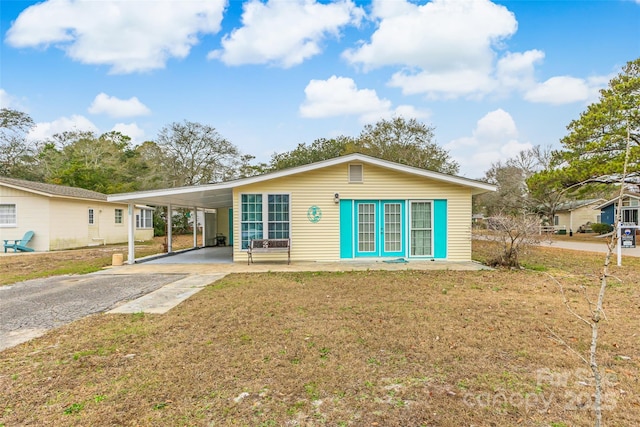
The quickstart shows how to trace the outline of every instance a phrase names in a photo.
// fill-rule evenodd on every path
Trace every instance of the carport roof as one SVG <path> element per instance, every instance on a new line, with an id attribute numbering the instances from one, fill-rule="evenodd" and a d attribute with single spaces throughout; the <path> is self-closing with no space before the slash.
<path id="1" fill-rule="evenodd" d="M 426 170 L 396 163 L 360 154 L 352 154 L 310 164 L 286 169 L 261 175 L 215 184 L 207 184 L 128 193 L 121 193 L 108 196 L 108 201 L 151 205 L 155 206 L 194 207 L 208 209 L 232 207 L 232 191 L 236 187 L 257 183 L 340 164 L 357 162 L 373 165 L 407 174 L 419 176 L 437 181 L 469 187 L 473 195 L 497 190 L 495 186 L 487 183 L 470 179 Z"/>

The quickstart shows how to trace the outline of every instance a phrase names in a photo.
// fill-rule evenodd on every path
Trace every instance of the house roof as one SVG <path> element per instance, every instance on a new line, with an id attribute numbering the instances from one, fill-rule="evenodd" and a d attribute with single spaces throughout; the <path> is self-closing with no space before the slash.
<path id="1" fill-rule="evenodd" d="M 616 197 L 603 203 L 593 208 L 596 209 L 603 209 L 611 205 L 616 203 L 618 199 L 618 197 Z M 640 200 L 640 193 L 628 192 L 624 192 L 623 197 L 624 198 L 634 198 Z"/>
<path id="2" fill-rule="evenodd" d="M 558 205 L 556 211 L 571 211 L 594 204 L 603 202 L 606 199 L 599 198 L 597 199 L 574 200 L 562 203 Z"/>
<path id="3" fill-rule="evenodd" d="M 383 168 L 446 183 L 469 187 L 474 195 L 497 190 L 495 186 L 487 183 L 466 178 L 435 172 L 396 163 L 360 154 L 350 154 L 310 164 L 277 171 L 265 174 L 221 183 L 171 188 L 155 190 L 116 194 L 108 196 L 108 200 L 114 202 L 142 203 L 150 205 L 171 205 L 177 207 L 219 208 L 232 206 L 232 190 L 237 187 L 261 182 L 342 164 L 357 162 L 374 165 Z"/>
<path id="4" fill-rule="evenodd" d="M 71 187 L 23 180 L 0 176 L 0 185 L 7 187 L 38 194 L 47 197 L 56 197 L 105 201 L 107 201 L 107 196 L 101 193 L 76 187 Z"/>

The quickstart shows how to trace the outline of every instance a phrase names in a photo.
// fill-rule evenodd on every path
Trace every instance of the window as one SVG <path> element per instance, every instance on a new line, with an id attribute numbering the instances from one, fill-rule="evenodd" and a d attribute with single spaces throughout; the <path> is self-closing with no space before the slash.
<path id="1" fill-rule="evenodd" d="M 93 208 L 89 208 L 88 211 L 88 224 L 90 225 L 94 225 L 95 221 L 94 213 L 94 209 Z"/>
<path id="2" fill-rule="evenodd" d="M 361 164 L 350 164 L 348 167 L 348 182 L 351 183 L 362 183 L 363 181 L 363 165 Z"/>
<path id="3" fill-rule="evenodd" d="M 268 238 L 289 238 L 289 195 L 268 195 Z"/>
<path id="4" fill-rule="evenodd" d="M 555 215 L 554 218 L 554 226 L 558 226 L 559 224 L 559 216 Z"/>
<path id="5" fill-rule="evenodd" d="M 115 224 L 122 224 L 123 222 L 123 209 L 115 209 Z"/>
<path id="6" fill-rule="evenodd" d="M 16 204 L 0 204 L 0 227 L 13 227 L 17 226 Z"/>
<path id="7" fill-rule="evenodd" d="M 250 240 L 264 238 L 289 238 L 290 226 L 290 211 L 289 200 L 290 198 L 288 194 L 241 194 L 241 216 L 240 220 L 241 232 L 241 245 L 242 249 L 248 248 Z M 267 230 L 266 237 L 263 230 Z"/>
<path id="8" fill-rule="evenodd" d="M 432 256 L 432 209 L 431 202 L 411 202 L 411 228 L 410 232 L 411 242 L 411 256 Z"/>
<path id="9" fill-rule="evenodd" d="M 622 222 L 627 223 L 633 223 L 637 225 L 638 225 L 638 209 L 624 209 L 623 207 L 622 214 Z"/>
<path id="10" fill-rule="evenodd" d="M 136 215 L 136 228 L 153 228 L 153 211 L 150 209 L 141 209 L 139 214 Z"/>

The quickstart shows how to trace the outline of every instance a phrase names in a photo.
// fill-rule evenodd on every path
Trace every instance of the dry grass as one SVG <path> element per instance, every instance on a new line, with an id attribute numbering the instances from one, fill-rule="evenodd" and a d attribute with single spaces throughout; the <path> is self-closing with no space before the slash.
<path id="1" fill-rule="evenodd" d="M 525 262 L 547 271 L 420 272 L 416 271 L 379 272 L 257 274 L 229 275 L 164 315 L 95 315 L 51 332 L 41 338 L 0 353 L 0 425 L 125 425 L 129 426 L 184 425 L 313 426 L 317 425 L 390 426 L 592 426 L 592 414 L 588 409 L 592 389 L 586 368 L 567 347 L 551 339 L 551 329 L 578 351 L 586 351 L 590 333 L 567 313 L 557 286 L 546 276 L 550 274 L 562 281 L 573 305 L 584 311 L 582 284 L 590 296 L 597 288 L 597 273 L 603 257 L 553 249 L 535 249 L 525 255 Z M 606 300 L 607 319 L 602 325 L 599 358 L 606 377 L 607 426 L 640 426 L 640 290 L 640 262 L 633 260 L 613 271 L 623 282 L 610 285 Z M 494 249 L 486 242 L 474 242 L 474 256 L 480 258 Z"/>
<path id="2" fill-rule="evenodd" d="M 111 245 L 52 252 L 24 253 L 13 255 L 0 256 L 0 286 L 25 280 L 64 274 L 84 274 L 99 270 L 111 265 L 113 253 L 124 253 L 126 258 L 127 249 L 126 245 Z M 136 258 L 163 253 L 164 237 L 156 237 L 152 241 L 136 244 Z M 185 249 L 193 246 L 193 235 L 179 235 L 173 237 L 173 250 Z"/>

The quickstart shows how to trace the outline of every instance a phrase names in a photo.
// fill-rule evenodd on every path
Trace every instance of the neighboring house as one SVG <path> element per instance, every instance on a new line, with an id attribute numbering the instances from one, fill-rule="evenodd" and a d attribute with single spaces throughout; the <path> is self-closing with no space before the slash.
<path id="1" fill-rule="evenodd" d="M 330 261 L 366 258 L 373 259 L 380 258 L 435 259 L 457 261 L 471 261 L 471 236 L 472 196 L 494 190 L 495 186 L 482 182 L 407 166 L 359 154 L 353 154 L 307 165 L 223 183 L 112 195 L 108 199 L 113 202 L 199 209 L 216 209 L 217 223 L 210 228 L 218 234 L 222 233 L 233 246 L 233 260 L 246 262 L 248 242 L 255 238 L 289 238 L 291 243 L 291 260 L 296 261 Z M 259 260 L 276 259 L 281 260 L 283 256 L 276 254 L 263 254 Z"/>
<path id="2" fill-rule="evenodd" d="M 639 226 L 640 194 L 640 193 L 626 192 L 623 194 L 621 216 L 623 223 L 634 223 Z M 595 207 L 601 212 L 601 222 L 607 224 L 614 225 L 618 206 L 618 196 Z"/>
<path id="3" fill-rule="evenodd" d="M 35 235 L 28 246 L 40 251 L 68 249 L 101 244 L 123 243 L 128 241 L 128 204 L 108 202 L 105 194 L 78 188 L 0 177 L 0 240 L 9 239 L 19 239 L 28 231 L 34 231 Z M 150 240 L 153 236 L 153 210 L 148 207 L 135 207 L 135 217 L 136 225 L 135 240 Z"/>
<path id="4" fill-rule="evenodd" d="M 554 228 L 557 230 L 564 230 L 576 232 L 580 227 L 589 223 L 600 223 L 600 210 L 594 209 L 605 200 L 603 199 L 589 199 L 587 200 L 576 200 L 563 203 L 558 206 L 554 218 Z"/>

